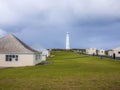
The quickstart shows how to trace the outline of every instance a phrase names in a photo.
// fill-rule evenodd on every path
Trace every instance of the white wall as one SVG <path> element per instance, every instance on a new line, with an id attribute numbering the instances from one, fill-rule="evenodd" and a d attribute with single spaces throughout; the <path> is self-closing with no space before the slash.
<path id="1" fill-rule="evenodd" d="M 46 55 L 41 55 L 41 59 L 42 61 L 46 61 L 47 57 Z"/>
<path id="2" fill-rule="evenodd" d="M 88 48 L 90 49 L 86 49 L 86 54 L 93 55 L 93 54 L 96 55 L 96 48 Z"/>
<path id="3" fill-rule="evenodd" d="M 0 54 L 0 66 L 5 67 L 13 67 L 26 66 L 33 66 L 41 62 L 42 61 L 40 56 L 40 58 L 36 60 L 36 54 L 15 54 L 16 55 L 18 55 L 18 61 L 6 61 L 6 54 Z M 11 54 L 13 55 L 15 55 L 13 54 Z"/>
<path id="4" fill-rule="evenodd" d="M 113 51 L 108 51 L 108 56 L 112 56 L 112 58 L 114 53 L 116 57 L 120 57 L 120 50 L 111 50 Z"/>
<path id="5" fill-rule="evenodd" d="M 42 55 L 46 55 L 46 57 L 49 57 L 50 55 L 50 51 L 48 50 L 43 50 L 42 53 Z"/>
<path id="6" fill-rule="evenodd" d="M 46 58 L 44 59 L 41 53 L 36 53 L 34 56 L 34 64 L 38 64 L 41 63 L 41 62 L 46 60 Z M 46 56 L 45 55 L 45 57 L 46 57 Z"/>
<path id="7" fill-rule="evenodd" d="M 101 50 L 103 49 L 99 50 L 98 51 L 98 55 L 105 55 L 105 50 Z"/>
<path id="8" fill-rule="evenodd" d="M 41 53 L 41 60 L 44 61 L 48 59 L 46 58 L 50 56 L 50 51 L 48 50 L 42 50 Z"/>
<path id="9" fill-rule="evenodd" d="M 113 56 L 113 51 L 108 51 L 108 56 Z"/>

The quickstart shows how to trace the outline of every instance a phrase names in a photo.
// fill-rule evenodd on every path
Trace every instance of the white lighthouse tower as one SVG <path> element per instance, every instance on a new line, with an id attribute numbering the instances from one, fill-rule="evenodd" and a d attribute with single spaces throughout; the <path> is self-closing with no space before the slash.
<path id="1" fill-rule="evenodd" d="M 66 35 L 66 50 L 69 50 L 70 48 L 69 36 L 69 32 L 67 32 Z"/>

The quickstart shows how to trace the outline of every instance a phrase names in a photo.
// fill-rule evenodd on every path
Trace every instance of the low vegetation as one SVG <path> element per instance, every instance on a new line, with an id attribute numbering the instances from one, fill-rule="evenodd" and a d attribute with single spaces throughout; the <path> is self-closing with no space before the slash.
<path id="1" fill-rule="evenodd" d="M 29 67 L 9 68 L 0 69 L 0 90 L 120 90 L 120 61 L 104 58 L 102 59 L 98 57 L 96 57 L 84 55 L 77 54 L 69 51 L 70 52 L 64 51 L 56 51 L 52 52 L 52 57 L 47 60 L 47 62 L 52 62 L 49 64 L 45 64 L 34 66 Z"/>

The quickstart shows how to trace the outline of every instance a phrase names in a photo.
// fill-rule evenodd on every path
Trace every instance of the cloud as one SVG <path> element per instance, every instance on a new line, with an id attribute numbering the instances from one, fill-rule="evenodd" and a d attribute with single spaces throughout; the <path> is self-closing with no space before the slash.
<path id="1" fill-rule="evenodd" d="M 18 24 L 22 24 L 24 21 L 24 24 L 28 24 L 32 23 L 32 21 L 38 22 L 43 25 L 45 25 L 64 24 L 69 25 L 70 21 L 71 23 L 74 21 L 79 20 L 79 22 L 88 22 L 89 20 L 89 23 L 96 20 L 98 21 L 102 19 L 104 23 L 105 19 L 106 20 L 110 21 L 111 18 L 111 21 L 115 20 L 119 18 L 120 20 L 120 4 L 119 6 L 120 1 L 116 0 L 98 0 L 100 1 L 92 0 L 62 0 L 58 1 L 54 0 L 24 0 L 24 2 L 20 0 L 19 1 L 15 0 L 1 0 L 0 3 L 0 13 L 2 13 L 0 16 L 0 23 L 4 25 L 11 25 L 11 23 L 15 25 Z"/>
<path id="2" fill-rule="evenodd" d="M 118 41 L 117 37 L 113 36 L 113 33 L 118 34 L 115 32 L 118 32 L 120 24 L 120 1 L 118 0 L 23 0 L 25 1 L 19 0 L 0 0 L 0 27 L 2 31 L 9 33 L 13 33 L 17 35 L 21 39 L 30 45 L 34 47 L 55 48 L 60 48 L 58 47 L 64 48 L 65 46 L 65 34 L 67 31 L 71 33 L 71 47 L 82 47 L 84 48 L 94 46 L 99 47 L 105 47 L 103 45 L 109 46 L 110 39 L 107 38 L 111 35 L 112 40 L 115 40 L 118 46 L 119 39 Z M 105 42 L 102 46 L 100 46 L 100 43 L 102 43 Z M 108 45 L 106 42 L 107 41 L 108 41 Z M 95 42 L 97 43 L 92 43 Z"/>
<path id="3" fill-rule="evenodd" d="M 2 37 L 7 34 L 7 32 L 1 29 L 0 30 L 0 37 Z"/>

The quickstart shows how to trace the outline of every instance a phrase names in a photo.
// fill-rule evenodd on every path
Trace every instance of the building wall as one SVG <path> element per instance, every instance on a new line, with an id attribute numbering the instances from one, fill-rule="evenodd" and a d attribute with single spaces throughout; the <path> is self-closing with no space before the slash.
<path id="1" fill-rule="evenodd" d="M 114 53 L 116 57 L 120 57 L 120 50 L 113 50 L 108 52 L 108 56 L 112 56 L 112 58 Z"/>
<path id="2" fill-rule="evenodd" d="M 0 54 L 0 66 L 2 66 L 2 67 L 19 67 L 19 66 L 33 66 L 41 62 L 41 59 L 38 59 L 36 60 L 36 54 L 17 54 L 18 55 L 18 61 L 12 60 L 12 61 L 6 61 L 6 54 Z M 9 55 L 14 55 L 14 54 L 9 54 Z M 16 55 L 16 54 L 15 55 Z"/>
<path id="3" fill-rule="evenodd" d="M 98 50 L 98 55 L 105 55 L 105 50 Z"/>
<path id="4" fill-rule="evenodd" d="M 46 55 L 41 55 L 41 59 L 42 61 L 46 61 L 47 57 Z"/>
<path id="5" fill-rule="evenodd" d="M 35 65 L 41 63 L 41 62 L 46 60 L 47 59 L 43 60 L 42 58 L 42 54 L 40 53 L 36 53 L 34 56 L 34 63 Z"/>
<path id="6" fill-rule="evenodd" d="M 92 55 L 96 55 L 96 48 L 88 48 L 90 49 L 86 49 L 86 54 Z"/>
<path id="7" fill-rule="evenodd" d="M 46 55 L 46 57 L 49 57 L 50 55 L 50 51 L 48 50 L 43 50 L 42 53 L 42 55 Z"/>
<path id="8" fill-rule="evenodd" d="M 116 57 L 120 57 L 120 50 L 115 50 L 114 49 L 113 54 L 115 54 Z"/>
<path id="9" fill-rule="evenodd" d="M 43 61 L 47 60 L 47 59 L 50 55 L 50 51 L 48 50 L 42 50 L 41 53 L 41 60 Z"/>
<path id="10" fill-rule="evenodd" d="M 113 56 L 113 51 L 108 51 L 108 56 Z"/>

